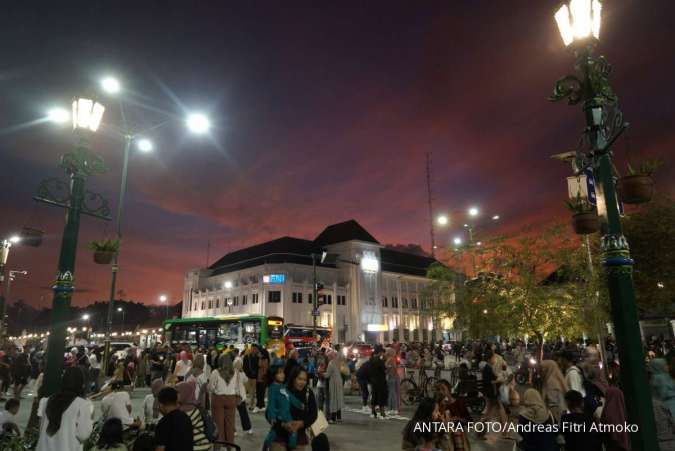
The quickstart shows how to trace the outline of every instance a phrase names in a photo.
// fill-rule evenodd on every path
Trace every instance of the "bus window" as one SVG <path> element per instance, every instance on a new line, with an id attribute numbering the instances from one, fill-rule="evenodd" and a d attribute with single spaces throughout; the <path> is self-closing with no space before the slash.
<path id="1" fill-rule="evenodd" d="M 242 339 L 245 344 L 252 344 L 259 343 L 260 335 L 260 321 L 244 321 L 243 326 Z"/>
<path id="2" fill-rule="evenodd" d="M 217 340 L 219 344 L 227 345 L 236 344 L 241 342 L 241 323 L 237 321 L 235 322 L 227 322 L 220 325 L 219 328 Z"/>

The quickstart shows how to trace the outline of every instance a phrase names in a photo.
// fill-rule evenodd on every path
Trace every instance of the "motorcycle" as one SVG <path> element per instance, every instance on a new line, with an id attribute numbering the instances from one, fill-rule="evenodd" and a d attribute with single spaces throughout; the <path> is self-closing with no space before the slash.
<path id="1" fill-rule="evenodd" d="M 531 385 L 537 388 L 541 383 L 541 376 L 538 367 L 537 359 L 530 355 L 529 354 L 519 366 L 515 373 L 515 380 L 518 385 Z"/>

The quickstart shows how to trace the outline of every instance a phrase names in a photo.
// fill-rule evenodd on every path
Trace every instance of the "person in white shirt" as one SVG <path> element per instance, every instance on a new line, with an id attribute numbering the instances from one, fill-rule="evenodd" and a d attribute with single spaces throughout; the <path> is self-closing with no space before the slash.
<path id="1" fill-rule="evenodd" d="M 77 368 L 67 368 L 64 374 L 61 385 L 61 391 L 48 398 L 41 398 L 38 409 L 38 416 L 41 420 L 39 438 L 36 451 L 83 451 L 83 442 L 87 440 L 91 434 L 93 426 L 93 404 L 88 400 L 84 399 L 84 377 L 82 371 Z"/>
<path id="2" fill-rule="evenodd" d="M 247 434 L 253 434 L 252 426 L 248 412 L 246 401 L 247 397 L 247 391 L 246 389 L 248 378 L 243 370 L 243 358 L 239 355 L 237 350 L 232 352 L 237 352 L 237 356 L 234 359 L 233 365 L 235 373 L 236 384 L 238 388 L 237 394 L 239 403 L 238 403 L 237 407 L 243 431 Z"/>
<path id="3" fill-rule="evenodd" d="M 174 374 L 178 379 L 180 381 L 184 381 L 190 370 L 192 366 L 192 362 L 188 359 L 187 352 L 183 350 L 180 353 L 180 360 L 176 364 Z"/>
<path id="4" fill-rule="evenodd" d="M 143 421 L 145 425 L 156 423 L 161 419 L 162 415 L 159 409 L 159 403 L 157 399 L 157 396 L 160 390 L 164 387 L 164 383 L 160 377 L 151 382 L 151 389 L 152 393 L 147 395 L 144 399 L 142 411 L 143 413 Z"/>
<path id="5" fill-rule="evenodd" d="M 232 360 L 228 355 L 221 355 L 218 360 L 218 369 L 214 369 L 211 373 L 208 384 L 208 390 L 211 395 L 211 406 L 213 418 L 218 431 L 218 441 L 234 442 L 235 422 L 235 413 L 238 403 L 238 397 L 242 392 L 239 384 L 243 384 L 243 379 L 234 377 L 235 373 Z"/>
<path id="6" fill-rule="evenodd" d="M 20 400 L 13 398 L 8 400 L 5 404 L 5 410 L 0 411 L 0 434 L 6 431 L 10 431 L 16 435 L 21 435 L 20 430 L 18 426 L 18 420 L 16 416 L 18 413 L 20 406 Z"/>
<path id="7" fill-rule="evenodd" d="M 558 357 L 558 362 L 565 375 L 565 379 L 568 390 L 574 390 L 579 392 L 585 399 L 586 395 L 586 391 L 583 385 L 584 376 L 581 370 L 574 363 L 575 359 L 573 354 L 569 351 L 563 351 Z"/>
<path id="8" fill-rule="evenodd" d="M 99 378 L 101 365 L 95 352 L 91 352 L 88 358 L 89 362 L 89 381 L 94 383 L 94 393 L 99 392 Z"/>
<path id="9" fill-rule="evenodd" d="M 112 392 L 105 396 L 101 402 L 101 407 L 103 418 L 119 418 L 125 428 L 140 426 L 140 420 L 137 421 L 131 416 L 132 406 L 129 393 L 123 390 L 123 381 L 116 381 L 111 384 Z"/>

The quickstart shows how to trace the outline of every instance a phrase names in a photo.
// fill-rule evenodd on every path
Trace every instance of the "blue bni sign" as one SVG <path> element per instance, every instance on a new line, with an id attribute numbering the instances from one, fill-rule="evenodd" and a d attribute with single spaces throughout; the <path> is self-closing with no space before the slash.
<path id="1" fill-rule="evenodd" d="M 284 284 L 286 279 L 286 278 L 285 274 L 269 274 L 271 275 L 267 275 L 263 276 L 263 283 L 268 284 Z"/>

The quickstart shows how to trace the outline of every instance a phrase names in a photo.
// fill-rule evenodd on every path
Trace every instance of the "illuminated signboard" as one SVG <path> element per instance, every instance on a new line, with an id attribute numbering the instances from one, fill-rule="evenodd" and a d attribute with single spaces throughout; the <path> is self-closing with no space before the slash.
<path id="1" fill-rule="evenodd" d="M 264 275 L 263 278 L 263 283 L 268 284 L 284 284 L 286 279 L 286 278 L 285 274 L 271 274 L 269 275 Z"/>

